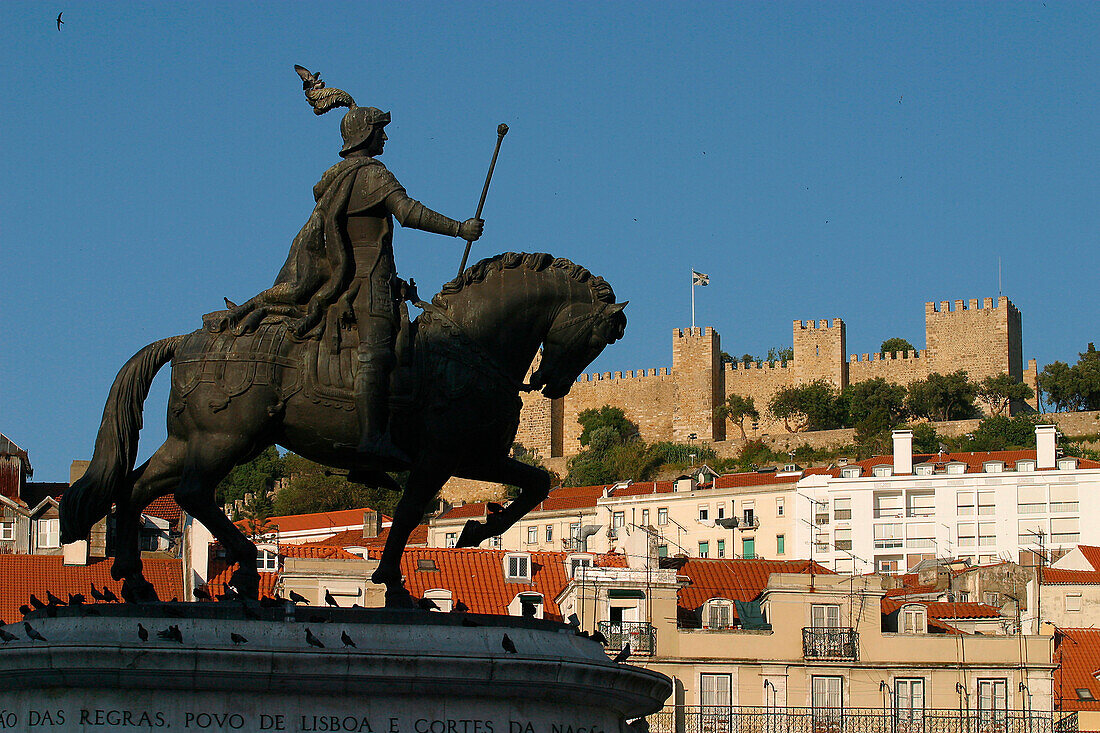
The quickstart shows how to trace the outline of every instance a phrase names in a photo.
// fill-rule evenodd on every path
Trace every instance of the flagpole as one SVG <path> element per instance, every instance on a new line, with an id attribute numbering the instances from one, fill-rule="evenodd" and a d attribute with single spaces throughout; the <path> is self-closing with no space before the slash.
<path id="1" fill-rule="evenodd" d="M 694 270 L 692 270 L 691 281 L 691 302 L 692 324 L 692 329 L 696 328 L 695 327 L 695 298 L 694 294 L 695 280 Z"/>

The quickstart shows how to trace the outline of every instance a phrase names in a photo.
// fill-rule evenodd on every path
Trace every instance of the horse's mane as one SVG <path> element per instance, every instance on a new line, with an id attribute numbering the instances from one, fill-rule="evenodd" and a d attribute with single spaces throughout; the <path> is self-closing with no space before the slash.
<path id="1" fill-rule="evenodd" d="M 592 274 L 588 269 L 565 258 L 556 258 L 546 253 L 522 253 L 508 252 L 484 259 L 469 267 L 454 279 L 444 285 L 439 293 L 433 299 L 433 305 L 445 307 L 447 297 L 460 293 L 468 286 L 483 282 L 492 274 L 505 270 L 518 268 L 531 271 L 559 270 L 575 281 L 587 284 L 596 299 L 601 302 L 611 304 L 615 303 L 615 296 L 611 285 L 601 277 Z"/>

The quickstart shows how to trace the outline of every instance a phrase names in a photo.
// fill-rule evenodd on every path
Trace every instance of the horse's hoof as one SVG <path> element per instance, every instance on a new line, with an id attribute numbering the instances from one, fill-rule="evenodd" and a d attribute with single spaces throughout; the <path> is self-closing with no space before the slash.
<path id="1" fill-rule="evenodd" d="M 232 574 L 229 584 L 239 595 L 246 599 L 253 600 L 258 600 L 259 596 L 259 577 L 257 573 L 251 573 L 243 572 L 239 569 Z"/>
<path id="2" fill-rule="evenodd" d="M 455 545 L 456 548 L 475 547 L 490 536 L 486 531 L 485 525 L 471 519 L 467 521 Z"/>
<path id="3" fill-rule="evenodd" d="M 145 603 L 156 603 L 160 600 L 153 585 L 141 576 L 135 577 L 129 577 L 124 580 L 121 590 L 121 594 L 124 601 L 128 603 L 140 604 Z"/>
<path id="4" fill-rule="evenodd" d="M 391 609 L 414 609 L 418 608 L 416 601 L 410 593 L 404 587 L 394 590 L 387 590 L 385 597 L 385 607 Z"/>

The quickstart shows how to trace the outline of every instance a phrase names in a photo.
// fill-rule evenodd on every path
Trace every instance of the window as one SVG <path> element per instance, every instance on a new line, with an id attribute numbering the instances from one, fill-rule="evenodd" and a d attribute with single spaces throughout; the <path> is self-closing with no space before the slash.
<path id="1" fill-rule="evenodd" d="M 725 502 L 720 502 L 717 506 L 716 518 L 721 519 L 725 518 Z"/>
<path id="2" fill-rule="evenodd" d="M 1068 457 L 1057 460 L 1057 466 L 1058 470 L 1073 470 L 1077 468 L 1077 459 L 1073 457 Z"/>
<path id="3" fill-rule="evenodd" d="M 893 472 L 892 466 L 884 465 L 875 466 L 873 470 L 873 475 L 876 477 L 887 477 L 892 476 Z"/>
<path id="4" fill-rule="evenodd" d="M 995 492 L 980 491 L 977 495 L 978 503 L 978 515 L 992 516 L 996 514 L 995 505 Z"/>
<path id="5" fill-rule="evenodd" d="M 1076 485 L 1052 485 L 1050 488 L 1050 511 L 1060 513 L 1075 513 L 1079 512 L 1078 490 Z"/>
<path id="6" fill-rule="evenodd" d="M 502 540 L 500 536 L 489 537 L 489 544 L 490 548 L 495 549 L 501 549 L 502 545 Z"/>
<path id="7" fill-rule="evenodd" d="M 581 522 L 573 522 L 569 524 L 569 534 L 570 538 L 574 540 L 578 540 L 580 536 L 581 526 Z"/>
<path id="8" fill-rule="evenodd" d="M 725 540 L 719 539 L 717 542 L 717 558 L 725 558 Z"/>
<path id="9" fill-rule="evenodd" d="M 973 523 L 961 523 L 957 525 L 957 544 L 961 547 L 974 547 L 976 540 L 976 525 Z"/>
<path id="10" fill-rule="evenodd" d="M 826 500 L 822 502 L 814 502 L 815 513 L 814 520 L 815 524 L 819 526 L 828 525 L 830 517 L 829 510 L 829 504 Z"/>
<path id="11" fill-rule="evenodd" d="M 527 529 L 527 544 L 536 544 L 538 540 L 538 526 L 529 526 Z"/>
<path id="12" fill-rule="evenodd" d="M 257 569 L 261 571 L 273 572 L 278 570 L 278 557 L 276 552 L 265 550 L 260 550 L 257 554 Z"/>
<path id="13" fill-rule="evenodd" d="M 724 629 L 732 627 L 732 605 L 729 600 L 719 599 L 707 601 L 705 615 L 705 627 L 711 629 Z"/>
<path id="14" fill-rule="evenodd" d="M 1000 461 L 988 461 L 983 464 L 983 468 L 986 473 L 1001 473 L 1004 469 L 1004 463 Z"/>
<path id="15" fill-rule="evenodd" d="M 874 496 L 874 518 L 900 518 L 903 516 L 902 495 L 899 493 L 876 493 Z"/>
<path id="16" fill-rule="evenodd" d="M 781 535 L 776 535 L 776 551 L 777 555 L 785 555 L 785 535 L 779 534 Z"/>
<path id="17" fill-rule="evenodd" d="M 755 538 L 742 538 L 742 558 L 747 559 L 755 559 Z"/>
<path id="18" fill-rule="evenodd" d="M 517 611 L 519 615 L 523 616 L 523 610 L 525 605 L 533 607 L 534 614 L 534 618 L 544 618 L 544 601 L 542 593 L 532 592 L 517 594 L 518 603 L 511 607 Z"/>
<path id="19" fill-rule="evenodd" d="M 1017 489 L 1017 508 L 1019 514 L 1032 514 L 1045 513 L 1047 510 L 1047 501 L 1046 488 L 1042 486 L 1019 486 Z"/>
<path id="20" fill-rule="evenodd" d="M 813 604 L 811 607 L 811 626 L 817 628 L 840 628 L 840 606 L 837 604 Z"/>
<path id="21" fill-rule="evenodd" d="M 698 510 L 698 517 L 699 521 L 707 521 L 709 517 L 709 507 L 706 505 L 699 505 Z"/>
<path id="22" fill-rule="evenodd" d="M 698 544 L 698 558 L 707 558 L 709 555 L 709 541 L 700 541 Z"/>
<path id="23" fill-rule="evenodd" d="M 926 633 L 926 622 L 927 618 L 926 609 L 922 606 L 911 605 L 902 608 L 899 620 L 899 632 L 904 633 L 916 634 L 919 633 Z"/>
<path id="24" fill-rule="evenodd" d="M 553 541 L 553 525 L 545 525 L 545 542 L 550 543 Z"/>
<path id="25" fill-rule="evenodd" d="M 835 520 L 847 520 L 851 519 L 851 498 L 837 498 L 833 500 L 833 516 Z"/>
<path id="26" fill-rule="evenodd" d="M 668 525 L 668 508 L 663 508 L 658 508 L 657 521 L 658 525 Z"/>
<path id="27" fill-rule="evenodd" d="M 999 605 L 1000 601 L 999 593 L 995 592 L 983 592 L 983 602 L 988 605 L 995 606 Z"/>
<path id="28" fill-rule="evenodd" d="M 727 708 L 731 707 L 731 674 L 700 674 L 700 701 L 702 706 Z"/>
<path id="29" fill-rule="evenodd" d="M 649 509 L 643 509 L 641 513 L 641 522 L 642 526 L 649 526 L 650 522 L 650 513 Z"/>
<path id="30" fill-rule="evenodd" d="M 969 592 L 963 591 L 956 591 L 954 594 L 955 601 L 962 603 L 966 603 L 970 601 L 970 596 Z"/>
<path id="31" fill-rule="evenodd" d="M 668 545 L 663 544 L 657 546 L 657 554 L 658 558 L 668 558 Z"/>
<path id="32" fill-rule="evenodd" d="M 585 555 L 570 555 L 567 559 L 569 575 L 570 578 L 576 577 L 579 568 L 588 568 L 593 567 L 593 560 L 591 556 Z"/>
<path id="33" fill-rule="evenodd" d="M 826 532 L 817 532 L 814 541 L 814 552 L 826 552 L 830 550 L 829 543 L 829 534 Z"/>
<path id="34" fill-rule="evenodd" d="M 437 606 L 438 611 L 447 613 L 451 611 L 453 607 L 452 592 L 447 589 L 431 589 L 424 592 L 423 597 L 432 601 Z"/>
<path id="35" fill-rule="evenodd" d="M 978 542 L 979 546 L 990 546 L 996 544 L 996 524 L 993 522 L 978 522 Z"/>
<path id="36" fill-rule="evenodd" d="M 957 475 L 965 473 L 966 464 L 962 463 L 952 463 L 947 465 L 946 470 L 946 474 Z"/>
<path id="37" fill-rule="evenodd" d="M 7 541 L 14 540 L 14 521 L 4 521 L 0 523 L 0 541 Z"/>
<path id="38" fill-rule="evenodd" d="M 780 497 L 775 499 L 776 505 L 776 516 L 784 516 L 785 505 L 784 498 Z"/>
<path id="39" fill-rule="evenodd" d="M 935 494 L 931 491 L 926 492 L 912 492 L 907 495 L 907 503 L 908 503 L 906 515 L 910 517 L 934 516 L 935 512 Z"/>
<path id="40" fill-rule="evenodd" d="M 1082 605 L 1082 593 L 1067 593 L 1065 597 L 1065 611 L 1070 612 L 1077 612 L 1081 611 Z"/>
<path id="41" fill-rule="evenodd" d="M 931 522 L 917 522 L 907 524 L 906 528 L 907 540 L 907 546 L 911 548 L 931 548 L 935 547 L 935 525 Z"/>
<path id="42" fill-rule="evenodd" d="M 625 512 L 621 511 L 613 512 L 612 517 L 612 528 L 622 528 L 625 524 Z"/>
<path id="43" fill-rule="evenodd" d="M 1015 469 L 1018 472 L 1031 472 L 1035 471 L 1035 461 L 1027 460 L 1021 460 L 1016 462 Z"/>
<path id="44" fill-rule="evenodd" d="M 915 466 L 915 474 L 923 476 L 932 475 L 934 474 L 934 466 L 925 464 Z"/>
<path id="45" fill-rule="evenodd" d="M 1007 708 L 1007 679 L 978 679 L 978 704 L 979 718 L 983 720 L 996 719 L 1000 720 L 1004 718 Z"/>
<path id="46" fill-rule="evenodd" d="M 450 548 L 456 547 L 457 539 L 457 532 L 449 532 L 445 534 L 445 547 Z"/>
<path id="47" fill-rule="evenodd" d="M 835 530 L 834 539 L 834 549 L 839 550 L 852 550 L 852 529 L 841 529 L 839 528 Z"/>
<path id="48" fill-rule="evenodd" d="M 849 466 L 851 467 L 846 467 L 841 470 L 841 478 L 859 478 L 861 471 L 860 467 L 856 466 Z"/>
<path id="49" fill-rule="evenodd" d="M 842 684 L 843 678 L 836 676 L 812 676 L 812 705 L 815 711 L 825 709 L 839 711 L 842 706 Z"/>
<path id="50" fill-rule="evenodd" d="M 60 547 L 59 532 L 59 519 L 54 518 L 52 519 L 41 519 L 37 521 L 37 546 L 40 548 L 53 548 Z"/>
<path id="51" fill-rule="evenodd" d="M 753 507 L 747 507 L 743 509 L 743 527 L 749 528 L 757 526 Z"/>
<path id="52" fill-rule="evenodd" d="M 899 720 L 907 724 L 918 723 L 925 704 L 925 687 L 923 679 L 918 678 L 914 679 L 895 679 L 895 703 Z"/>
<path id="53" fill-rule="evenodd" d="M 875 524 L 873 529 L 874 537 L 874 547 L 877 549 L 884 549 L 899 548 L 903 546 L 903 525 L 899 523 L 892 523 L 890 524 Z"/>
<path id="54" fill-rule="evenodd" d="M 968 492 L 957 492 L 957 514 L 962 515 L 971 515 L 975 514 L 975 494 Z"/>
<path id="55" fill-rule="evenodd" d="M 526 554 L 510 554 L 505 556 L 505 570 L 506 578 L 510 580 L 530 580 L 530 556 Z"/>
<path id="56" fill-rule="evenodd" d="M 881 573 L 896 573 L 898 570 L 898 560 L 894 559 L 877 559 L 876 564 L 877 571 Z"/>

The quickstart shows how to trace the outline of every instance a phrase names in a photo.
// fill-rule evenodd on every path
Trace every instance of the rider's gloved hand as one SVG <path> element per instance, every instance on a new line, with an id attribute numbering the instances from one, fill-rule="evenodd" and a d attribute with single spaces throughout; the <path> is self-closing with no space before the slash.
<path id="1" fill-rule="evenodd" d="M 479 239 L 483 232 L 484 226 L 484 220 L 480 219 L 472 218 L 467 220 L 460 225 L 459 237 L 467 241 L 475 241 Z"/>

